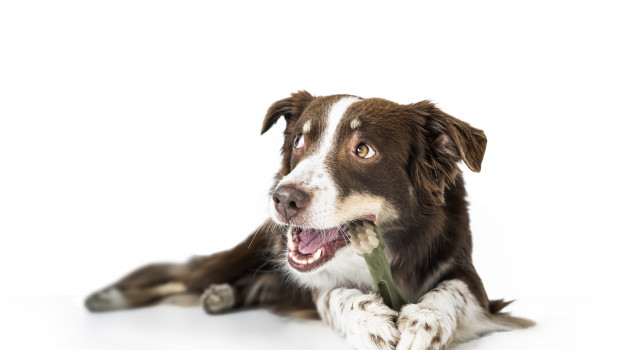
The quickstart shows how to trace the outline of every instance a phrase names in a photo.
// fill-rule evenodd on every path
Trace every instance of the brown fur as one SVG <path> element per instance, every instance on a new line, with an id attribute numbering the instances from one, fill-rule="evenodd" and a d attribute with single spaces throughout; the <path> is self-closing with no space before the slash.
<path id="1" fill-rule="evenodd" d="M 508 303 L 498 300 L 489 302 L 483 285 L 471 261 L 472 243 L 463 178 L 457 164 L 461 159 L 473 171 L 480 172 L 486 145 L 485 133 L 443 112 L 428 101 L 407 105 L 401 105 L 382 99 L 367 99 L 353 105 L 347 112 L 346 120 L 358 119 L 361 124 L 354 137 L 363 137 L 364 133 L 376 135 L 378 154 L 374 162 L 354 163 L 344 154 L 336 153 L 326 161 L 342 165 L 331 167 L 332 175 L 337 183 L 347 183 L 341 189 L 345 197 L 350 190 L 378 195 L 397 205 L 398 217 L 383 224 L 382 228 L 395 282 L 408 300 L 416 301 L 440 282 L 449 279 L 459 279 L 465 282 L 482 307 L 490 314 L 496 314 L 509 324 L 527 326 L 525 321 L 500 313 Z M 311 292 L 287 282 L 274 259 L 285 250 L 283 230 L 269 220 L 242 243 L 232 249 L 206 257 L 195 258 L 182 265 L 159 264 L 147 266 L 132 273 L 104 290 L 115 288 L 123 292 L 130 302 L 126 307 L 137 307 L 152 304 L 165 297 L 147 292 L 154 286 L 178 281 L 187 287 L 186 293 L 200 294 L 212 283 L 228 283 L 236 289 L 240 298 L 234 307 L 257 305 L 270 306 L 284 313 L 313 316 L 313 304 Z M 274 183 L 290 172 L 301 159 L 292 149 L 293 139 L 300 131 L 304 122 L 325 114 L 333 102 L 345 95 L 314 97 L 305 91 L 300 91 L 271 105 L 264 120 L 261 133 L 267 132 L 282 115 L 286 121 L 282 151 L 282 165 Z M 93 312 L 115 309 L 100 301 L 100 293 L 94 293 L 85 303 Z M 309 148 L 320 132 L 321 122 L 305 136 Z M 401 184 L 409 184 L 409 191 L 403 191 Z M 351 142 L 340 138 L 338 143 Z"/>

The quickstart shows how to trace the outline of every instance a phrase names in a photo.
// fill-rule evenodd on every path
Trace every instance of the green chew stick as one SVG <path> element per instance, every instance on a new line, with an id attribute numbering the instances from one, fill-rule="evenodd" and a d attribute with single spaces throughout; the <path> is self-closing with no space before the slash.
<path id="1" fill-rule="evenodd" d="M 348 232 L 352 246 L 356 250 L 358 254 L 364 258 L 366 262 L 373 281 L 375 292 L 381 296 L 385 304 L 392 309 L 398 312 L 407 302 L 398 289 L 393 281 L 389 263 L 385 254 L 385 244 L 380 230 L 374 223 L 367 221 L 354 221 Z"/>

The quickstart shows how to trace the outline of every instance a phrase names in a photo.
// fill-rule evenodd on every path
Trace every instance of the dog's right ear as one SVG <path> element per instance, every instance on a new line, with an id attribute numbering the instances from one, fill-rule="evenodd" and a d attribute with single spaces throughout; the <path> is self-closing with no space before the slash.
<path id="1" fill-rule="evenodd" d="M 311 94 L 304 90 L 299 91 L 291 94 L 291 97 L 277 101 L 269 109 L 265 117 L 261 131 L 261 135 L 270 129 L 282 115 L 284 117 L 288 125 L 295 122 L 314 98 Z"/>

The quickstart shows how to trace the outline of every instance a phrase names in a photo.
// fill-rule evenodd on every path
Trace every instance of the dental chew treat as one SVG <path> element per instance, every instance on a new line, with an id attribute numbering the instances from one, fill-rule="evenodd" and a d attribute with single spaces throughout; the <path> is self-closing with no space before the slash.
<path id="1" fill-rule="evenodd" d="M 355 221 L 350 227 L 348 233 L 350 237 L 351 244 L 358 254 L 364 258 L 366 262 L 373 281 L 375 292 L 381 296 L 385 304 L 392 309 L 398 312 L 407 302 L 400 292 L 397 288 L 392 278 L 390 267 L 385 252 L 385 244 L 378 226 L 371 222 L 367 221 Z"/>

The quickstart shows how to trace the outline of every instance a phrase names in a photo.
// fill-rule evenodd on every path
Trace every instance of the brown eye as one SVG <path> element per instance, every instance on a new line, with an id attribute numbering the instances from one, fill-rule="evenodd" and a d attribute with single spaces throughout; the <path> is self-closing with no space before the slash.
<path id="1" fill-rule="evenodd" d="M 297 149 L 304 147 L 305 143 L 303 134 L 298 134 L 295 138 L 293 144 L 294 148 Z"/>
<path id="2" fill-rule="evenodd" d="M 377 153 L 368 144 L 364 143 L 360 143 L 357 147 L 355 153 L 358 157 L 367 159 L 372 157 Z"/>

